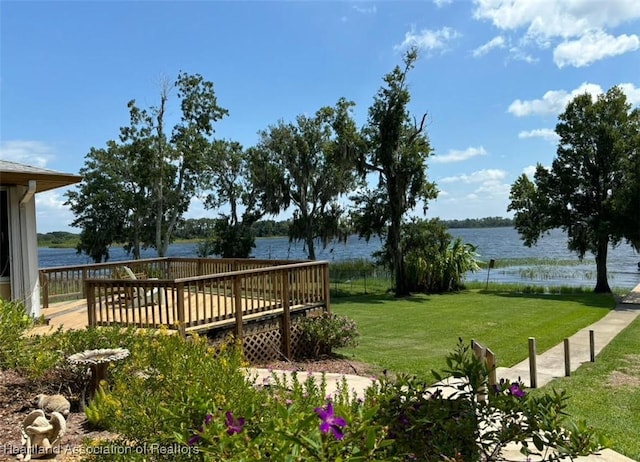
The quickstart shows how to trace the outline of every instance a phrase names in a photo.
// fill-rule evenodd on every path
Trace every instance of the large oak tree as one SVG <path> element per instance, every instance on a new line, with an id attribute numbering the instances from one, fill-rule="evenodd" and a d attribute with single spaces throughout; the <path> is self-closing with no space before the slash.
<path id="1" fill-rule="evenodd" d="M 289 229 L 289 239 L 295 241 L 303 241 L 309 259 L 316 259 L 315 243 L 317 239 L 325 246 L 334 239 L 346 239 L 347 235 L 344 219 L 344 209 L 338 202 L 339 198 L 353 189 L 356 180 L 354 158 L 359 137 L 351 113 L 352 103 L 341 98 L 335 107 L 323 107 L 312 116 L 299 115 L 294 123 L 280 122 L 261 132 L 261 139 L 253 153 L 261 159 L 265 174 L 260 178 L 254 178 L 254 187 L 266 195 L 278 194 L 280 208 L 285 209 L 292 204 L 294 209 L 292 223 Z"/>
<path id="2" fill-rule="evenodd" d="M 621 89 L 615 86 L 605 94 L 599 95 L 595 101 L 589 94 L 576 96 L 559 117 L 556 132 L 560 138 L 556 156 L 549 170 L 538 164 L 533 181 L 525 175 L 520 176 L 512 186 L 508 210 L 515 211 L 515 226 L 527 246 L 533 245 L 541 235 L 553 228 L 562 228 L 568 235 L 568 249 L 576 252 L 581 259 L 588 251 L 595 255 L 597 275 L 595 292 L 610 292 L 607 274 L 607 254 L 610 243 L 616 244 L 625 239 L 638 247 L 640 243 L 638 234 L 640 197 L 638 152 L 640 148 L 640 111 L 631 107 Z"/>
<path id="3" fill-rule="evenodd" d="M 202 173 L 206 164 L 206 155 L 212 141 L 214 123 L 226 115 L 227 111 L 218 106 L 213 84 L 197 74 L 180 73 L 175 83 L 180 107 L 180 120 L 167 133 L 166 122 L 170 91 L 168 83 L 161 87 L 159 106 L 141 110 L 132 99 L 128 104 L 131 125 L 120 128 L 119 142 L 109 141 L 106 149 L 91 149 L 81 173 L 84 178 L 77 190 L 69 192 L 67 202 L 77 217 L 72 225 L 82 228 L 79 251 L 87 252 L 96 261 L 108 258 L 108 247 L 112 242 L 122 239 L 138 258 L 140 246 L 155 248 L 159 256 L 165 256 L 176 225 L 189 206 L 191 200 L 202 187 Z"/>

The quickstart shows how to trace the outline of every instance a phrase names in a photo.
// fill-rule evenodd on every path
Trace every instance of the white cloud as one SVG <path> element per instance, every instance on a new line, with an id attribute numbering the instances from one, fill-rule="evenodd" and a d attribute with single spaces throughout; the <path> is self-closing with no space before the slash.
<path id="1" fill-rule="evenodd" d="M 510 185 L 503 183 L 499 181 L 488 181 L 483 183 L 480 187 L 475 190 L 474 193 L 480 196 L 485 198 L 501 196 L 508 195 L 510 191 Z"/>
<path id="2" fill-rule="evenodd" d="M 535 129 L 527 131 L 522 131 L 518 134 L 518 138 L 522 139 L 533 138 L 542 138 L 547 141 L 554 142 L 554 143 L 558 141 L 559 137 L 553 129 L 545 128 L 540 129 Z"/>
<path id="3" fill-rule="evenodd" d="M 481 146 L 479 147 L 470 147 L 463 151 L 459 150 L 451 150 L 445 155 L 436 155 L 431 158 L 431 163 L 448 163 L 459 162 L 467 160 L 473 157 L 487 154 L 484 148 Z"/>
<path id="4" fill-rule="evenodd" d="M 5 141 L 0 142 L 0 158 L 5 160 L 24 164 L 36 167 L 45 167 L 49 160 L 54 157 L 54 152 L 53 148 L 44 143 L 39 141 L 17 140 Z"/>
<path id="5" fill-rule="evenodd" d="M 442 7 L 450 4 L 453 3 L 453 0 L 433 0 L 433 2 L 438 8 L 442 8 Z"/>
<path id="6" fill-rule="evenodd" d="M 425 29 L 417 33 L 413 30 L 406 32 L 404 41 L 400 44 L 393 47 L 397 50 L 407 49 L 414 46 L 421 50 L 432 51 L 439 51 L 444 52 L 448 50 L 450 41 L 451 42 L 462 35 L 454 29 L 447 27 L 443 27 L 442 29 L 436 30 Z"/>
<path id="7" fill-rule="evenodd" d="M 505 48 L 505 41 L 504 37 L 500 36 L 496 36 L 488 42 L 481 46 L 477 48 L 473 51 L 473 57 L 479 57 L 484 56 L 492 50 L 498 48 Z"/>
<path id="8" fill-rule="evenodd" d="M 556 115 L 562 113 L 569 102 L 577 96 L 586 93 L 590 94 L 594 98 L 605 92 L 600 85 L 586 82 L 570 92 L 563 90 L 551 90 L 546 92 L 541 99 L 525 100 L 516 99 L 509 105 L 508 112 L 518 117 L 533 115 Z M 640 104 L 640 88 L 631 83 L 621 83 L 619 86 L 625 94 L 629 103 L 635 106 Z"/>
<path id="9" fill-rule="evenodd" d="M 56 231 L 64 231 L 78 233 L 79 229 L 70 227 L 75 217 L 69 206 L 63 205 L 66 200 L 65 192 L 72 188 L 60 188 L 58 189 L 40 193 L 35 196 L 36 203 L 37 223 L 37 231 L 40 233 L 46 233 Z"/>
<path id="10" fill-rule="evenodd" d="M 598 60 L 636 50 L 640 49 L 640 40 L 636 34 L 628 35 L 624 34 L 617 37 L 607 34 L 601 30 L 595 30 L 587 33 L 576 40 L 562 42 L 555 48 L 553 56 L 555 64 L 560 68 L 567 66 L 582 67 L 587 66 Z"/>
<path id="11" fill-rule="evenodd" d="M 520 47 L 512 47 L 508 50 L 511 54 L 512 59 L 526 62 L 532 64 L 538 62 L 538 58 L 535 57 L 525 51 Z"/>
<path id="12" fill-rule="evenodd" d="M 583 0 L 558 0 L 554 1 L 546 0 L 475 0 L 476 8 L 473 15 L 477 19 L 489 19 L 497 29 L 508 30 L 514 30 L 526 28 L 526 34 L 530 37 L 541 37 L 545 38 L 558 37 L 568 38 L 581 36 L 590 30 L 615 27 L 625 22 L 640 18 L 640 3 L 635 0 L 609 0 L 605 1 Z"/>
<path id="13" fill-rule="evenodd" d="M 528 177 L 532 180 L 537 169 L 537 165 L 529 165 L 523 169 L 523 173 Z"/>
<path id="14" fill-rule="evenodd" d="M 485 169 L 476 171 L 468 175 L 465 174 L 456 176 L 445 177 L 439 180 L 438 183 L 486 183 L 495 184 L 506 177 L 506 173 L 504 170 L 496 169 Z"/>
<path id="15" fill-rule="evenodd" d="M 619 85 L 619 86 L 626 95 L 628 102 L 634 106 L 640 105 L 640 87 L 635 87 L 635 85 L 631 83 L 623 83 Z"/>
<path id="16" fill-rule="evenodd" d="M 358 4 L 355 4 L 351 7 L 357 12 L 363 14 L 374 14 L 377 12 L 377 8 L 375 5 L 367 6 L 362 6 Z"/>
<path id="17" fill-rule="evenodd" d="M 487 169 L 474 172 L 470 174 L 444 178 L 436 183 L 450 185 L 445 194 L 441 191 L 438 198 L 429 206 L 432 213 L 445 219 L 456 218 L 470 218 L 492 216 L 505 216 L 511 185 L 504 181 L 507 175 L 506 171 L 495 169 Z"/>
<path id="18" fill-rule="evenodd" d="M 190 203 L 188 210 L 183 217 L 186 219 L 196 219 L 206 217 L 218 216 L 218 212 L 228 213 L 229 211 L 227 206 L 220 210 L 208 210 L 206 209 L 202 200 L 200 197 L 195 196 L 191 198 Z"/>
<path id="19" fill-rule="evenodd" d="M 499 30 L 520 34 L 519 42 L 541 48 L 549 48 L 560 42 L 554 50 L 554 61 L 558 67 L 579 63 L 584 67 L 596 61 L 635 50 L 638 37 L 634 35 L 614 37 L 608 34 L 607 30 L 640 18 L 640 2 L 636 0 L 609 0 L 605 1 L 587 0 L 574 0 L 570 1 L 556 0 L 475 0 L 474 17 L 479 20 L 489 20 Z M 580 50 L 586 53 L 581 57 Z"/>
<path id="20" fill-rule="evenodd" d="M 535 114 L 546 115 L 544 114 L 556 115 L 562 112 L 565 108 L 569 101 L 578 95 L 586 93 L 596 96 L 604 91 L 598 84 L 584 83 L 581 86 L 570 92 L 563 90 L 551 90 L 546 92 L 541 99 L 527 100 L 523 101 L 518 99 L 511 103 L 507 111 L 518 117 L 521 117 Z"/>

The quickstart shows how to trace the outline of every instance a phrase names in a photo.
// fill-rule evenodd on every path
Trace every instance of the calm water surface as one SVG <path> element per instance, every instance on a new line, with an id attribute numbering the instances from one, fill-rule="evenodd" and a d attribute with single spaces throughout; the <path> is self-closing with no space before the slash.
<path id="1" fill-rule="evenodd" d="M 560 266 L 550 265 L 533 269 L 527 266 L 492 269 L 489 276 L 491 282 L 517 282 L 529 284 L 577 286 L 594 286 L 596 272 L 594 258 L 588 253 L 581 264 L 576 255 L 566 249 L 566 236 L 558 229 L 540 239 L 537 246 L 529 248 L 523 245 L 516 230 L 512 228 L 483 228 L 481 229 L 451 229 L 451 234 L 477 246 L 480 260 L 522 258 L 547 258 L 555 260 L 572 260 L 579 264 L 568 266 Z M 640 272 L 637 268 L 640 257 L 628 244 L 610 249 L 608 260 L 609 282 L 612 287 L 631 288 L 640 283 Z M 373 239 L 368 243 L 353 236 L 344 244 L 335 244 L 325 249 L 317 249 L 318 260 L 338 261 L 362 258 L 368 259 L 380 246 L 380 240 Z M 304 259 L 306 255 L 302 244 L 289 243 L 286 238 L 262 238 L 256 240 L 256 247 L 251 256 L 262 259 Z M 61 249 L 39 248 L 39 264 L 41 268 L 93 263 L 86 255 L 77 255 L 74 249 Z M 177 257 L 197 257 L 197 244 L 191 243 L 171 244 L 168 251 L 168 256 Z M 122 248 L 114 247 L 110 250 L 110 261 L 121 261 L 131 259 Z M 488 273 L 483 272 L 468 274 L 467 279 L 485 281 Z M 157 256 L 152 248 L 142 253 L 144 258 L 151 258 Z"/>

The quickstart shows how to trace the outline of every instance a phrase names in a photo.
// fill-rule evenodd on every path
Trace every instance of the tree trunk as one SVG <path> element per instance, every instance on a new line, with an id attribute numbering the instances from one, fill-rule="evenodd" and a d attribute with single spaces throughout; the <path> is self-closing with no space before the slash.
<path id="1" fill-rule="evenodd" d="M 315 249 L 314 241 L 313 238 L 308 238 L 307 241 L 308 256 L 309 260 L 316 260 Z"/>
<path id="2" fill-rule="evenodd" d="M 393 268 L 395 281 L 395 297 L 402 297 L 410 295 L 410 291 L 407 279 L 405 275 L 405 266 L 403 260 L 403 255 L 401 245 L 401 220 L 397 218 L 392 218 L 392 224 L 389 229 L 389 233 L 387 238 L 393 264 Z"/>
<path id="3" fill-rule="evenodd" d="M 611 291 L 608 281 L 607 270 L 607 259 L 608 247 L 609 241 L 607 237 L 599 239 L 598 248 L 596 255 L 597 281 L 594 292 L 599 293 L 610 293 Z"/>
<path id="4" fill-rule="evenodd" d="M 305 219 L 306 236 L 306 240 L 308 252 L 308 256 L 309 260 L 316 260 L 315 249 L 315 245 L 312 226 L 311 225 L 311 220 L 309 216 L 306 216 Z"/>

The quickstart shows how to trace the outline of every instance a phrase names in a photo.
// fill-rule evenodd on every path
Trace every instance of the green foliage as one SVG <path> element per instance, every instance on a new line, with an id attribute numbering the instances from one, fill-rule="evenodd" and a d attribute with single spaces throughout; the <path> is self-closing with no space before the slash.
<path id="1" fill-rule="evenodd" d="M 401 244 L 405 269 L 405 285 L 411 292 L 438 293 L 458 290 L 462 288 L 465 275 L 469 271 L 475 271 L 479 269 L 476 259 L 475 247 L 470 244 L 464 244 L 460 238 L 455 239 L 448 233 L 445 224 L 437 219 L 428 220 L 414 219 L 402 225 Z M 392 266 L 392 257 L 387 248 L 376 254 L 381 264 Z"/>
<path id="2" fill-rule="evenodd" d="M 481 460 L 500 460 L 500 452 L 511 442 L 519 443 L 523 454 L 529 456 L 533 455 L 549 461 L 590 454 L 603 447 L 604 439 L 591 428 L 573 422 L 566 411 L 568 396 L 564 393 L 550 392 L 528 393 L 520 381 L 502 380 L 491 389 L 487 389 L 488 371 L 486 364 L 480 361 L 460 338 L 456 347 L 447 357 L 447 369 L 443 371 L 446 376 L 452 378 L 449 386 L 454 394 L 448 398 L 455 398 L 467 401 L 471 406 L 482 430 L 476 434 Z M 440 373 L 434 372 L 437 380 L 442 381 L 443 377 Z M 477 455 L 473 454 L 470 459 L 465 456 L 464 460 L 477 460 Z M 484 395 L 489 399 L 481 399 Z"/>
<path id="3" fill-rule="evenodd" d="M 255 246 L 255 238 L 249 226 L 243 222 L 233 224 L 229 221 L 229 217 L 224 217 L 217 220 L 209 237 L 204 241 L 198 244 L 198 257 L 207 257 L 211 255 L 217 255 L 223 258 L 248 258 L 252 250 Z"/>
<path id="4" fill-rule="evenodd" d="M 401 239 L 401 228 L 404 216 L 417 205 L 418 201 L 423 201 L 425 211 L 429 200 L 438 196 L 435 184 L 428 181 L 426 173 L 426 161 L 432 150 L 424 130 L 426 114 L 422 117 L 420 124 L 412 120 L 407 107 L 411 98 L 406 79 L 417 58 L 417 50 L 411 50 L 405 55 L 404 68 L 398 66 L 384 77 L 385 85 L 379 90 L 369 111 L 368 123 L 363 130 L 364 143 L 357 168 L 364 179 L 370 172 L 379 176 L 377 189 L 362 189 L 352 196 L 355 206 L 352 219 L 357 233 L 368 240 L 375 234 L 384 240 L 384 253 L 388 256 L 395 279 L 395 296 L 407 296 L 410 291 L 407 278 Z"/>
<path id="5" fill-rule="evenodd" d="M 340 98 L 335 107 L 322 107 L 311 117 L 299 115 L 294 123 L 279 122 L 261 133 L 261 139 L 253 154 L 259 161 L 261 176 L 255 176 L 253 186 L 268 196 L 275 197 L 276 213 L 292 204 L 294 208 L 293 217 L 289 231 L 289 238 L 296 241 L 300 240 L 304 242 L 309 259 L 315 260 L 315 242 L 318 238 L 325 247 L 334 239 L 345 240 L 350 232 L 344 218 L 344 209 L 338 202 L 338 198 L 352 190 L 355 185 L 355 148 L 360 141 L 351 112 L 352 102 Z"/>
<path id="6" fill-rule="evenodd" d="M 42 335 L 25 336 L 21 341 L 21 347 L 20 354 L 16 356 L 14 366 L 30 379 L 45 383 L 55 384 L 50 391 L 57 393 L 61 389 L 67 390 L 71 395 L 71 399 L 80 399 L 89 381 L 89 377 L 83 368 L 70 365 L 67 361 L 67 357 L 73 354 L 92 349 L 120 347 L 129 348 L 136 343 L 137 335 L 134 328 L 107 327 L 109 328 L 92 328 L 63 331 L 59 328 Z"/>
<path id="7" fill-rule="evenodd" d="M 38 233 L 37 236 L 38 247 L 63 248 L 73 248 L 77 246 L 78 242 L 78 235 L 73 233 L 58 231 L 46 233 Z"/>
<path id="8" fill-rule="evenodd" d="M 86 410 L 88 420 L 99 427 L 119 434 L 115 440 L 93 442 L 91 452 L 96 460 L 222 460 L 239 461 L 284 460 L 292 461 L 375 460 L 402 461 L 417 457 L 421 460 L 442 460 L 443 455 L 452 460 L 477 460 L 478 451 L 490 456 L 485 460 L 496 460 L 495 446 L 533 434 L 533 442 L 561 449 L 562 454 L 583 454 L 598 447 L 592 431 L 584 425 L 571 425 L 565 418 L 566 395 L 561 393 L 524 399 L 513 392 L 512 384 L 502 384 L 486 405 L 476 401 L 476 394 L 486 379 L 486 370 L 461 343 L 447 358 L 447 374 L 471 383 L 469 391 L 457 390 L 454 399 L 446 399 L 437 392 L 429 394 L 427 384 L 415 378 L 384 376 L 367 390 L 364 398 L 353 395 L 346 380 L 340 383 L 336 392 L 328 397 L 326 380 L 309 375 L 302 379 L 295 372 L 289 379 L 275 374 L 262 387 L 256 386 L 246 373 L 239 344 L 230 342 L 213 347 L 204 337 L 183 338 L 163 331 L 154 333 L 114 328 L 72 332 L 54 332 L 48 337 L 35 337 L 26 349 L 49 348 L 60 361 L 71 351 L 118 345 L 128 348 L 132 355 L 110 369 L 108 382 L 103 382 Z M 496 410 L 506 417 L 502 432 L 495 420 Z M 526 447 L 527 451 L 536 452 L 536 447 Z M 54 370 L 61 362 L 52 362 Z"/>
<path id="9" fill-rule="evenodd" d="M 265 168 L 254 155 L 253 150 L 246 150 L 237 142 L 219 140 L 214 142 L 207 160 L 207 183 L 212 191 L 205 199 L 205 208 L 217 208 L 227 204 L 231 211 L 227 214 L 221 214 L 221 218 L 214 222 L 213 228 L 207 237 L 207 241 L 199 248 L 200 256 L 207 256 L 212 253 L 227 258 L 235 257 L 247 259 L 255 245 L 255 238 L 251 227 L 263 216 L 268 213 L 278 213 L 277 197 L 265 195 L 257 186 L 256 178 L 263 178 Z M 271 191 L 274 189 L 271 182 L 278 180 L 268 175 L 261 186 Z M 240 216 L 240 207 L 243 211 Z"/>
<path id="10" fill-rule="evenodd" d="M 322 355 L 331 354 L 334 348 L 352 347 L 353 348 L 357 346 L 359 333 L 355 322 L 347 317 L 327 312 L 323 312 L 321 315 L 305 317 L 301 320 L 300 325 L 304 340 L 312 347 L 313 354 L 316 358 Z"/>
<path id="11" fill-rule="evenodd" d="M 415 220 L 403 226 L 402 244 L 405 251 L 405 261 L 410 290 L 428 293 L 438 293 L 458 290 L 462 288 L 463 280 L 468 271 L 475 271 L 479 269 L 476 260 L 476 248 L 471 244 L 464 244 L 460 238 L 453 240 L 443 224 L 438 219 L 428 221 Z"/>
<path id="12" fill-rule="evenodd" d="M 346 379 L 339 383 L 337 391 L 328 397 L 326 380 L 307 374 L 303 380 L 295 372 L 288 378 L 274 373 L 262 388 L 252 385 L 241 371 L 240 357 L 234 348 L 214 349 L 198 338 L 188 343 L 178 336 L 161 335 L 154 338 L 146 336 L 123 369 L 115 370 L 113 384 L 105 385 L 86 411 L 90 419 L 119 434 L 119 440 L 97 444 L 162 448 L 178 447 L 171 460 L 219 460 L 242 461 L 280 460 L 294 461 L 373 460 L 477 460 L 482 453 L 488 461 L 498 460 L 498 450 L 509 441 L 519 441 L 532 436 L 534 442 L 561 449 L 563 454 L 573 455 L 596 450 L 598 443 L 589 429 L 570 425 L 564 415 L 564 395 L 558 394 L 530 398 L 519 385 L 502 383 L 488 402 L 478 402 L 476 396 L 486 377 L 486 368 L 461 344 L 447 358 L 450 375 L 472 385 L 455 390 L 450 398 L 412 377 L 392 378 L 386 375 L 366 390 L 364 398 L 351 394 Z M 131 452 L 122 451 L 100 456 L 104 460 L 131 460 Z M 495 421 L 498 413 L 507 418 L 506 434 Z M 146 460 L 162 460 L 157 451 L 145 454 Z M 517 422 L 511 418 L 519 413 L 524 416 Z M 532 454 L 537 448 L 524 448 Z M 183 360 L 176 361 L 171 352 Z"/>
<path id="13" fill-rule="evenodd" d="M 26 342 L 24 334 L 33 324 L 33 320 L 26 312 L 22 303 L 18 301 L 8 301 L 0 298 L 0 370 L 14 368 L 22 364 L 26 352 L 24 346 Z"/>
<path id="14" fill-rule="evenodd" d="M 514 219 L 495 216 L 496 217 L 473 218 L 446 220 L 442 220 L 449 229 L 464 228 L 486 228 L 509 227 L 514 227 Z"/>
<path id="15" fill-rule="evenodd" d="M 130 126 L 120 128 L 119 142 L 108 140 L 106 149 L 91 148 L 81 172 L 84 178 L 77 189 L 67 193 L 67 202 L 76 216 L 73 225 L 82 229 L 78 251 L 86 253 L 97 262 L 108 259 L 110 243 L 124 241 L 126 249 L 132 252 L 135 258 L 139 258 L 141 248 L 153 246 L 161 257 L 165 255 L 177 223 L 188 208 L 191 198 L 201 189 L 205 154 L 208 150 L 213 132 L 213 123 L 226 115 L 227 111 L 218 106 L 212 83 L 204 80 L 202 76 L 179 73 L 175 83 L 181 110 L 181 119 L 173 128 L 170 137 L 165 131 L 165 118 L 169 96 L 169 86 L 165 82 L 161 88 L 159 105 L 148 110 L 138 108 L 134 99 L 128 103 Z"/>
<path id="16" fill-rule="evenodd" d="M 432 461 L 453 460 L 475 461 L 479 460 L 480 449 L 476 443 L 479 435 L 479 423 L 474 410 L 474 401 L 461 397 L 445 398 L 440 390 L 436 390 L 414 376 L 402 375 L 392 380 L 386 378 L 382 379 L 379 399 L 380 405 L 377 420 L 388 428 L 389 436 L 393 441 L 393 453 L 401 460 L 411 460 Z"/>
<path id="17" fill-rule="evenodd" d="M 512 185 L 508 210 L 515 210 L 515 225 L 527 246 L 534 244 L 541 235 L 552 228 L 562 228 L 568 235 L 568 248 L 582 257 L 588 252 L 595 254 L 597 271 L 595 292 L 610 292 L 607 276 L 607 250 L 610 242 L 617 243 L 625 238 L 636 246 L 640 241 L 638 234 L 640 214 L 637 210 L 638 192 L 638 152 L 640 148 L 640 109 L 632 110 L 621 88 L 614 87 L 594 101 L 589 94 L 577 95 L 559 117 L 556 132 L 560 139 L 556 156 L 550 170 L 538 164 L 533 182 L 523 175 Z"/>
<path id="18" fill-rule="evenodd" d="M 115 419 L 122 418 L 122 413 L 120 409 L 121 405 L 119 400 L 105 390 L 108 385 L 104 380 L 99 386 L 92 400 L 90 405 L 85 407 L 85 414 L 88 422 L 94 427 L 100 429 L 107 429 L 112 425 Z"/>

